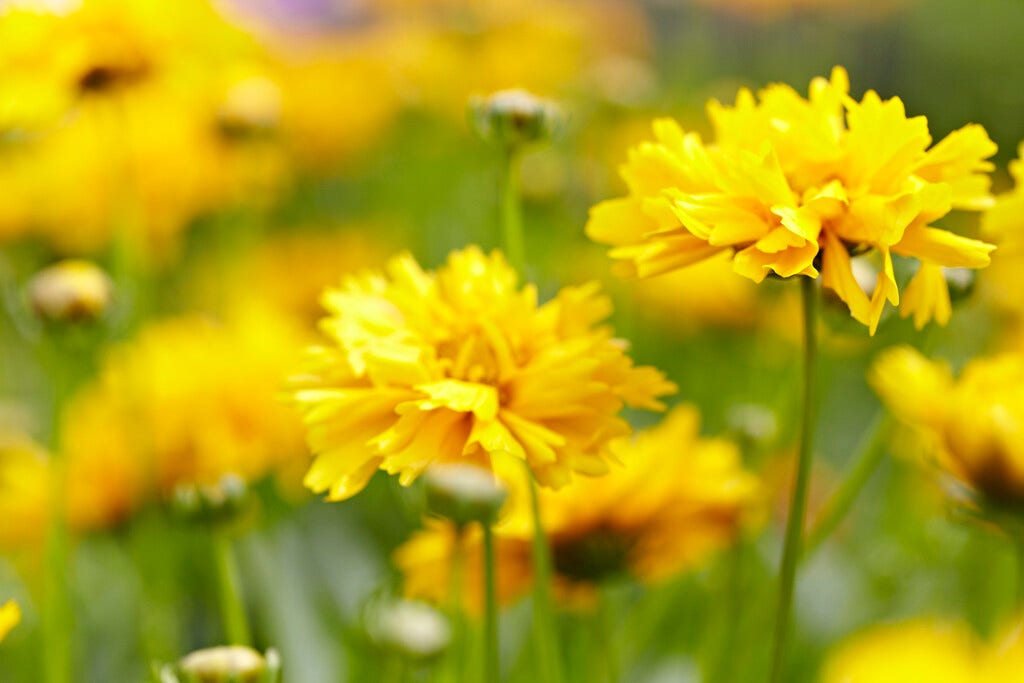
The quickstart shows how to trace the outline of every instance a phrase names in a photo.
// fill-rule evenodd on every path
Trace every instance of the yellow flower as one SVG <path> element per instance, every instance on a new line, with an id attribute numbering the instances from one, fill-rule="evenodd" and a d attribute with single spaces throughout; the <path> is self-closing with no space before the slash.
<path id="1" fill-rule="evenodd" d="M 921 681 L 931 683 L 1005 683 L 1018 679 L 1024 663 L 1024 623 L 1017 620 L 1007 625 L 991 643 L 981 642 L 964 624 L 928 619 L 920 619 L 907 622 L 875 626 L 851 638 L 832 653 L 827 660 L 820 679 L 821 683 L 902 683 Z"/>
<path id="2" fill-rule="evenodd" d="M 77 394 L 67 413 L 64 440 L 73 459 L 77 453 L 128 453 L 140 464 L 149 490 L 166 497 L 180 483 L 213 484 L 229 473 L 254 482 L 303 459 L 301 425 L 289 408 L 279 400 L 280 383 L 302 348 L 291 328 L 273 316 L 252 310 L 221 326 L 195 316 L 156 322 L 143 329 L 136 339 L 114 348 L 105 358 L 98 380 Z"/>
<path id="3" fill-rule="evenodd" d="M 429 464 L 463 459 L 501 471 L 503 458 L 524 460 L 545 486 L 566 485 L 573 472 L 600 474 L 607 470 L 609 440 L 628 433 L 630 425 L 617 414 L 624 405 L 657 410 L 663 406 L 656 398 L 676 388 L 652 367 L 634 367 L 621 340 L 615 340 L 609 327 L 598 324 L 610 314 L 610 304 L 594 284 L 563 288 L 552 301 L 539 305 L 535 286 L 517 287 L 517 276 L 497 251 L 488 256 L 472 247 L 454 252 L 437 272 L 424 272 L 409 254 L 391 260 L 387 275 L 375 273 L 347 277 L 340 288 L 327 290 L 322 299 L 330 314 L 320 325 L 332 344 L 312 349 L 312 368 L 294 392 L 308 427 L 308 440 L 316 456 L 305 484 L 337 501 L 358 493 L 377 469 L 400 475 L 400 483 L 408 486 Z"/>
<path id="4" fill-rule="evenodd" d="M 869 380 L 876 391 L 898 419 L 919 431 L 926 438 L 942 467 L 993 502 L 1000 503 L 1020 502 L 1024 495 L 1024 354 L 1010 353 L 971 360 L 955 380 L 947 365 L 926 359 L 910 347 L 898 347 L 883 352 L 871 367 Z"/>
<path id="5" fill-rule="evenodd" d="M 2 642 L 7 635 L 21 620 L 21 611 L 19 605 L 12 600 L 8 600 L 7 602 L 0 606 L 0 642 Z"/>
<path id="6" fill-rule="evenodd" d="M 30 546 L 44 538 L 48 511 L 49 470 L 45 451 L 22 433 L 0 433 L 0 517 L 11 522 L 0 526 L 0 547 L 8 548 Z"/>
<path id="7" fill-rule="evenodd" d="M 921 620 L 906 623 L 878 626 L 854 637 L 837 649 L 828 659 L 823 669 L 820 683 L 907 683 L 911 681 L 934 683 L 981 683 L 980 649 L 973 636 L 964 626 L 931 621 Z"/>
<path id="8" fill-rule="evenodd" d="M 903 316 L 913 315 L 919 327 L 933 316 L 940 321 L 947 317 L 948 295 L 944 279 L 935 276 L 941 266 L 980 268 L 988 264 L 991 245 L 929 226 L 955 208 L 980 210 L 990 205 L 987 158 L 997 149 L 980 126 L 972 124 L 957 130 L 929 149 L 932 140 L 924 117 L 907 118 L 900 99 L 883 100 L 871 90 L 858 102 L 850 97 L 846 71 L 836 67 L 830 80 L 814 79 L 807 100 L 785 85 L 771 84 L 756 97 L 744 88 L 731 108 L 712 101 L 707 108 L 716 132 L 716 143 L 706 145 L 696 133 L 685 133 L 673 119 L 654 121 L 655 140 L 634 147 L 621 171 L 630 195 L 601 203 L 592 209 L 586 231 L 593 240 L 611 245 L 621 275 L 647 277 L 682 268 L 724 252 L 732 255 L 735 272 L 760 283 L 767 275 L 818 277 L 847 304 L 853 317 L 875 331 L 887 302 L 900 305 L 893 255 L 917 258 L 922 263 L 899 309 Z M 870 297 L 854 277 L 850 254 L 871 249 L 881 265 Z"/>
<path id="9" fill-rule="evenodd" d="M 1000 309 L 1020 317 L 1024 316 L 1024 300 L 1018 295 L 1024 283 L 1021 276 L 1024 271 L 1024 142 L 1018 147 L 1018 158 L 1009 164 L 1009 171 L 1014 181 L 1013 189 L 996 197 L 994 205 L 983 215 L 982 233 L 998 245 L 998 251 L 994 254 L 992 264 L 979 283 L 988 300 L 994 302 Z"/>
<path id="10" fill-rule="evenodd" d="M 699 437 L 699 415 L 695 408 L 685 405 L 675 408 L 661 424 L 630 439 L 615 440 L 610 450 L 621 464 L 600 478 L 577 478 L 560 490 L 541 490 L 542 522 L 551 545 L 558 592 L 571 603 L 590 599 L 595 582 L 623 573 L 646 582 L 658 581 L 698 565 L 714 552 L 734 542 L 743 522 L 758 505 L 759 480 L 742 467 L 738 448 L 728 440 Z M 455 538 L 452 526 L 432 522 L 397 551 L 395 560 L 406 579 L 406 591 L 412 597 L 444 601 Z M 533 533 L 532 515 L 520 481 L 520 495 L 513 495 L 510 509 L 496 527 L 502 594 L 508 601 L 523 594 L 531 584 L 530 546 Z M 479 581 L 480 534 L 472 531 L 463 542 L 469 559 L 466 600 L 473 601 Z"/>

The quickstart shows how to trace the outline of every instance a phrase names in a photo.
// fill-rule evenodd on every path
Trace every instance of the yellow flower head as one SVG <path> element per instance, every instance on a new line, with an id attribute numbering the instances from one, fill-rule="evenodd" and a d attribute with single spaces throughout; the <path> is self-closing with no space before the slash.
<path id="1" fill-rule="evenodd" d="M 934 448 L 940 464 L 952 474 L 996 503 L 1019 503 L 1024 500 L 1024 354 L 1014 353 L 975 359 L 966 365 L 958 379 L 954 379 L 948 367 L 925 358 L 909 347 L 899 347 L 882 353 L 870 370 L 870 382 L 897 418 L 920 431 Z"/>
<path id="2" fill-rule="evenodd" d="M 347 277 L 340 288 L 327 290 L 322 299 L 330 315 L 320 325 L 332 344 L 312 349 L 312 368 L 294 393 L 308 427 L 308 440 L 316 456 L 305 480 L 308 487 L 337 501 L 358 493 L 377 469 L 400 475 L 401 484 L 408 485 L 430 464 L 465 459 L 500 471 L 501 455 L 525 461 L 544 485 L 560 487 L 570 480 L 572 472 L 595 474 L 606 472 L 610 439 L 629 433 L 629 424 L 617 415 L 624 405 L 657 410 L 663 406 L 656 398 L 676 388 L 652 367 L 634 367 L 622 343 L 601 323 L 610 313 L 610 304 L 594 284 L 563 288 L 553 300 L 539 305 L 535 286 L 518 287 L 516 275 L 498 251 L 488 255 L 472 247 L 454 252 L 437 272 L 424 272 L 409 254 L 392 259 L 386 272 Z"/>
<path id="3" fill-rule="evenodd" d="M 2 642 L 7 635 L 21 620 L 21 611 L 19 605 L 11 599 L 0 606 L 0 642 Z"/>
<path id="4" fill-rule="evenodd" d="M 991 268 L 987 270 L 981 284 L 987 300 L 992 301 L 1001 309 L 1024 317 L 1024 299 L 1019 294 L 1024 283 L 1021 276 L 1024 271 L 1024 142 L 1018 147 L 1018 158 L 1009 164 L 1009 171 L 1014 181 L 1013 189 L 996 197 L 994 205 L 983 215 L 982 234 L 1000 247 L 994 256 Z"/>
<path id="5" fill-rule="evenodd" d="M 948 293 L 941 267 L 984 267 L 994 246 L 929 226 L 955 208 L 980 210 L 990 204 L 987 158 L 997 150 L 980 125 L 966 125 L 933 146 L 925 117 L 907 118 L 901 99 L 883 100 L 871 90 L 859 102 L 850 97 L 847 73 L 837 66 L 829 79 L 815 78 L 806 99 L 784 84 L 772 84 L 755 96 L 744 88 L 732 107 L 712 101 L 708 108 L 717 141 L 706 145 L 697 133 L 686 133 L 671 118 L 654 121 L 655 140 L 633 148 L 621 172 L 630 192 L 627 197 L 602 202 L 592 209 L 586 232 L 593 240 L 614 246 L 610 253 L 624 275 L 646 277 L 682 268 L 724 251 L 732 255 L 735 271 L 759 283 L 766 275 L 818 277 L 847 304 L 853 317 L 875 331 L 887 301 L 900 306 L 901 316 L 914 315 L 918 327 L 933 318 L 943 324 L 949 316 Z M 881 263 L 877 281 L 870 295 L 857 283 L 851 265 L 851 254 L 872 249 Z M 921 263 L 901 303 L 892 255 L 915 257 Z"/>
<path id="6" fill-rule="evenodd" d="M 715 551 L 734 541 L 745 517 L 753 510 L 758 500 L 759 480 L 742 467 L 738 448 L 731 441 L 699 437 L 699 416 L 695 408 L 686 405 L 675 408 L 659 426 L 613 443 L 610 450 L 623 464 L 601 478 L 577 478 L 560 490 L 541 490 L 542 521 L 551 547 L 560 595 L 572 601 L 590 598 L 595 581 L 623 574 L 645 581 L 657 581 L 697 565 Z M 394 559 L 406 578 L 406 590 L 411 597 L 443 601 L 456 535 L 449 525 L 432 523 L 398 550 Z M 533 526 L 527 495 L 513 495 L 510 510 L 496 528 L 503 597 L 510 600 L 523 594 L 531 584 L 532 565 L 529 560 Z M 469 561 L 466 599 L 477 593 L 480 538 L 474 531 L 464 541 Z"/>
<path id="7" fill-rule="evenodd" d="M 230 473 L 255 482 L 302 456 L 301 426 L 291 410 L 279 400 L 280 383 L 302 347 L 289 328 L 272 316 L 252 311 L 221 327 L 197 316 L 152 323 L 134 340 L 115 348 L 106 358 L 97 381 L 78 394 L 67 411 L 64 440 L 70 453 L 128 453 L 141 466 L 150 489 L 165 497 L 180 483 L 211 484 Z"/>

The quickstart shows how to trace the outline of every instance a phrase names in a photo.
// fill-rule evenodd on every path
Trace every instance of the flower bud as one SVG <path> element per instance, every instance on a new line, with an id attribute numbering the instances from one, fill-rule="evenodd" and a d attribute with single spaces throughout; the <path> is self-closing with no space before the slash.
<path id="1" fill-rule="evenodd" d="M 66 322 L 81 322 L 99 319 L 105 312 L 111 303 L 113 288 L 111 280 L 103 270 L 91 262 L 77 259 L 68 259 L 44 268 L 31 279 L 28 286 L 28 299 L 35 313 L 44 320 Z"/>
<path id="2" fill-rule="evenodd" d="M 469 106 L 471 125 L 481 139 L 510 148 L 549 140 L 554 136 L 561 120 L 560 112 L 553 103 L 522 90 L 503 90 L 486 97 L 475 96 L 470 99 Z"/>
<path id="3" fill-rule="evenodd" d="M 178 484 L 172 491 L 170 502 L 172 510 L 186 520 L 214 522 L 232 518 L 243 509 L 248 500 L 248 487 L 244 479 L 234 474 L 226 474 L 213 485 L 201 485 L 190 482 Z"/>
<path id="4" fill-rule="evenodd" d="M 182 673 L 193 678 L 199 683 L 260 683 L 265 680 L 267 666 L 263 656 L 251 648 L 243 646 L 222 646 L 199 650 L 188 655 L 179 662 L 179 667 Z"/>
<path id="5" fill-rule="evenodd" d="M 964 299 L 970 296 L 974 289 L 977 279 L 977 271 L 973 269 L 960 267 L 954 268 L 945 267 L 942 269 L 949 291 L 951 300 L 955 301 Z"/>
<path id="6" fill-rule="evenodd" d="M 425 603 L 405 600 L 385 600 L 370 607 L 366 613 L 365 622 L 367 634 L 379 648 L 409 661 L 420 662 L 435 658 L 447 648 L 451 639 L 450 627 L 446 618 L 441 612 Z"/>
<path id="7" fill-rule="evenodd" d="M 424 474 L 427 510 L 431 514 L 451 520 L 460 528 L 473 522 L 490 523 L 497 515 L 507 497 L 507 490 L 490 471 L 478 466 L 462 463 L 447 463 L 431 466 Z"/>
<path id="8" fill-rule="evenodd" d="M 222 135 L 229 139 L 245 139 L 269 134 L 278 128 L 281 118 L 282 104 L 280 88 L 272 80 L 262 77 L 252 77 L 238 81 L 229 88 L 217 115 L 217 126 Z"/>
<path id="9" fill-rule="evenodd" d="M 742 403 L 734 405 L 728 410 L 727 421 L 730 430 L 744 445 L 755 446 L 763 446 L 772 443 L 778 435 L 778 423 L 775 413 L 765 405 Z"/>

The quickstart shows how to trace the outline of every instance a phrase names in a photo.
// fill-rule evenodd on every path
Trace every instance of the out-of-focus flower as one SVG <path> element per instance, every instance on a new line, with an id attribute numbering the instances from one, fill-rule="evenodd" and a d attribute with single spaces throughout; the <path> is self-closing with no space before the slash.
<path id="1" fill-rule="evenodd" d="M 92 262 L 76 259 L 68 259 L 47 267 L 34 276 L 29 285 L 28 297 L 33 308 L 41 318 L 54 321 L 85 321 L 100 318 L 111 304 L 113 286 L 111 280 L 104 271 Z"/>
<path id="2" fill-rule="evenodd" d="M 943 468 L 993 503 L 1017 504 L 1024 500 L 1024 355 L 1011 353 L 974 359 L 965 366 L 956 380 L 946 364 L 929 360 L 910 347 L 899 347 L 883 352 L 872 365 L 869 381 L 887 406 L 899 420 L 919 431 Z"/>
<path id="3" fill-rule="evenodd" d="M 391 260 L 387 274 L 371 273 L 346 278 L 341 288 L 327 290 L 322 299 L 330 315 L 320 324 L 332 345 L 312 348 L 309 373 L 298 379 L 294 398 L 305 415 L 309 443 L 317 456 L 306 477 L 307 486 L 338 501 L 358 493 L 377 469 L 400 475 L 400 482 L 407 486 L 430 464 L 463 460 L 500 471 L 506 468 L 522 469 L 512 461 L 523 460 L 544 486 L 566 485 L 572 473 L 603 474 L 607 469 L 609 441 L 630 432 L 629 424 L 617 414 L 624 405 L 657 410 L 663 407 L 657 398 L 676 389 L 657 369 L 634 366 L 621 342 L 601 322 L 612 312 L 595 284 L 564 288 L 552 301 L 538 305 L 536 287 L 517 285 L 517 276 L 498 251 L 487 256 L 476 246 L 454 252 L 437 272 L 424 272 L 409 254 Z"/>
<path id="4" fill-rule="evenodd" d="M 498 91 L 487 96 L 474 96 L 469 101 L 470 116 L 475 132 L 485 141 L 502 147 L 513 148 L 549 140 L 555 133 L 559 125 L 560 113 L 554 103 L 520 89 Z"/>
<path id="5" fill-rule="evenodd" d="M 180 670 L 200 683 L 227 683 L 232 680 L 241 683 L 257 683 L 263 680 L 267 665 L 263 655 L 249 647 L 237 646 L 222 646 L 195 651 L 184 657 L 179 664 Z"/>
<path id="6" fill-rule="evenodd" d="M 2 642 L 10 631 L 21 622 L 21 611 L 18 603 L 12 600 L 8 600 L 7 602 L 0 606 L 0 642 Z"/>
<path id="7" fill-rule="evenodd" d="M 250 186 L 264 190 L 278 182 L 282 167 L 264 154 L 257 155 L 222 136 L 224 108 L 238 84 L 265 70 L 260 51 L 252 38 L 227 24 L 206 0 L 185 0 L 171 7 L 155 0 L 84 0 L 61 13 L 12 9 L 3 16 L 9 42 L 0 49 L 0 70 L 33 75 L 27 86 L 10 85 L 9 99 L 21 110 L 42 108 L 21 103 L 52 99 L 60 102 L 60 113 L 0 149 L 0 180 L 5 188 L 5 207 L 0 213 L 0 238 L 39 234 L 65 252 L 97 251 L 116 239 L 155 261 L 168 260 L 183 229 L 200 214 L 257 194 Z"/>
<path id="8" fill-rule="evenodd" d="M 49 475 L 46 452 L 24 434 L 6 432 L 0 435 L 0 516 L 10 522 L 0 526 L 0 547 L 7 548 L 29 546 L 37 543 L 44 537 L 48 512 L 48 500 Z"/>
<path id="9" fill-rule="evenodd" d="M 980 286 L 986 300 L 993 302 L 998 308 L 1019 318 L 1024 317 L 1024 300 L 1018 295 L 1024 285 L 1022 277 L 1024 271 L 1024 142 L 1018 147 L 1018 158 L 1009 164 L 1009 171 L 1014 181 L 1014 188 L 996 197 L 995 204 L 983 215 L 982 234 L 1000 247 L 995 253 L 990 268 L 986 270 Z"/>
<path id="10" fill-rule="evenodd" d="M 474 522 L 490 524 L 496 519 L 508 496 L 507 487 L 499 481 L 491 471 L 478 466 L 464 463 L 445 463 L 429 467 L 423 475 L 427 513 L 452 521 L 458 527 L 463 528 Z"/>
<path id="11" fill-rule="evenodd" d="M 742 467 L 738 448 L 729 440 L 699 437 L 699 415 L 692 406 L 676 407 L 660 425 L 638 434 L 634 439 L 618 439 L 612 446 L 613 455 L 623 463 L 601 478 L 577 478 L 559 491 L 541 491 L 542 522 L 551 545 L 557 589 L 566 600 L 587 600 L 596 582 L 622 574 L 644 581 L 658 581 L 698 565 L 715 551 L 734 542 L 743 523 L 758 506 L 759 480 Z M 431 523 L 396 552 L 395 560 L 405 577 L 408 595 L 443 602 L 456 536 L 450 525 Z M 512 497 L 513 509 L 496 525 L 500 594 L 505 601 L 518 597 L 531 586 L 530 545 L 534 526 L 525 495 Z M 471 530 L 464 537 L 467 564 L 466 599 L 472 606 L 480 586 L 480 535 Z"/>
<path id="12" fill-rule="evenodd" d="M 367 633 L 376 645 L 387 652 L 413 662 L 421 662 L 435 658 L 447 648 L 451 640 L 451 630 L 445 615 L 426 603 L 403 600 L 386 600 L 370 605 L 365 616 Z"/>
<path id="13" fill-rule="evenodd" d="M 338 283 L 342 275 L 357 272 L 382 261 L 392 252 L 385 239 L 374 237 L 382 231 L 379 225 L 356 225 L 337 230 L 306 229 L 298 226 L 290 227 L 264 239 L 252 249 L 235 253 L 228 268 L 215 256 L 197 267 L 190 295 L 203 310 L 215 310 L 255 299 L 294 322 L 301 328 L 312 330 L 323 309 L 319 303 L 319 296 L 324 289 Z"/>
<path id="14" fill-rule="evenodd" d="M 932 318 L 941 323 L 948 317 L 948 289 L 940 270 L 943 266 L 980 268 L 988 264 L 991 245 L 929 226 L 954 208 L 981 209 L 991 205 L 987 158 L 997 150 L 980 125 L 967 125 L 928 149 L 932 140 L 925 117 L 907 118 L 900 99 L 883 100 L 871 90 L 858 102 L 850 97 L 847 73 L 837 66 L 829 79 L 812 80 L 808 100 L 783 84 L 770 85 L 755 96 L 741 89 L 735 105 L 708 104 L 717 142 L 705 145 L 696 133 L 686 133 L 672 119 L 654 121 L 655 141 L 635 146 L 621 172 L 630 192 L 627 197 L 602 202 L 592 209 L 586 232 L 595 241 L 610 244 L 620 275 L 647 277 L 683 268 L 723 252 L 731 254 L 735 271 L 759 283 L 768 275 L 818 277 L 849 306 L 852 316 L 875 332 L 886 303 L 900 304 L 892 255 L 912 257 L 922 262 L 906 291 L 900 311 L 920 324 Z M 870 297 L 854 277 L 850 256 L 870 249 L 882 264 Z"/>
<path id="15" fill-rule="evenodd" d="M 981 683 L 979 646 L 974 637 L 965 626 L 923 620 L 875 627 L 852 638 L 834 651 L 824 666 L 821 678 L 821 683 L 904 683 L 908 681 L 927 681 L 931 683 Z"/>
<path id="16" fill-rule="evenodd" d="M 290 328 L 274 316 L 252 310 L 221 326 L 202 318 L 188 317 L 154 323 L 143 329 L 138 338 L 113 349 L 103 363 L 98 380 L 81 391 L 68 411 L 64 440 L 72 454 L 79 451 L 131 453 L 141 467 L 152 491 L 166 499 L 179 483 L 214 484 L 230 473 L 252 483 L 303 459 L 301 425 L 287 405 L 279 400 L 280 383 L 295 361 L 300 344 Z"/>
<path id="17" fill-rule="evenodd" d="M 1013 622 L 989 643 L 982 642 L 963 624 L 936 620 L 920 619 L 914 621 L 876 626 L 854 636 L 841 645 L 830 655 L 822 671 L 821 683 L 904 683 L 908 681 L 927 681 L 931 683 L 1004 683 L 1018 678 L 1024 661 L 1024 625 L 1018 620 Z"/>
<path id="18" fill-rule="evenodd" d="M 695 0 L 699 4 L 705 5 L 717 11 L 726 12 L 742 19 L 775 19 L 788 16 L 795 12 L 838 13 L 844 18 L 876 19 L 890 14 L 906 4 L 908 0 L 881 0 L 869 4 L 850 0 Z"/>

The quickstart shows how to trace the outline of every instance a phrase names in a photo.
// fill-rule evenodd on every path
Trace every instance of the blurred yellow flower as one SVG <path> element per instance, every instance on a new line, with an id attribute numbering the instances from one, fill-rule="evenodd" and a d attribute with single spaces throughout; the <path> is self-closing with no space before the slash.
<path id="1" fill-rule="evenodd" d="M 658 581 L 698 565 L 711 554 L 735 541 L 743 524 L 759 507 L 759 479 L 743 468 L 738 448 L 730 441 L 699 436 L 699 412 L 689 404 L 675 408 L 660 425 L 612 443 L 611 452 L 621 464 L 601 478 L 578 477 L 561 490 L 541 490 L 541 519 L 552 548 L 557 590 L 564 599 L 574 602 L 590 600 L 595 583 L 620 574 L 648 582 Z M 451 525 L 431 522 L 397 551 L 394 559 L 404 576 L 408 596 L 443 602 L 456 536 Z M 521 490 L 496 528 L 501 595 L 509 601 L 527 592 L 532 580 L 530 554 L 533 524 L 527 496 Z M 463 541 L 468 559 L 466 600 L 472 605 L 479 598 L 481 535 L 471 531 Z"/>
<path id="2" fill-rule="evenodd" d="M 229 473 L 254 482 L 305 458 L 300 423 L 278 396 L 282 379 L 301 354 L 301 345 L 291 328 L 272 315 L 249 310 L 223 326 L 195 316 L 151 323 L 132 341 L 113 348 L 105 358 L 97 381 L 80 391 L 69 408 L 64 439 L 73 461 L 78 453 L 127 453 L 139 464 L 147 489 L 164 498 L 180 483 L 213 484 Z"/>
<path id="3" fill-rule="evenodd" d="M 451 253 L 444 267 L 425 273 L 409 254 L 392 259 L 386 272 L 347 277 L 340 288 L 326 290 L 322 300 L 330 314 L 320 325 L 332 344 L 313 348 L 309 373 L 300 379 L 294 393 L 308 426 L 308 439 L 316 458 L 305 479 L 308 487 L 337 501 L 358 493 L 377 469 L 400 475 L 401 484 L 408 485 L 430 464 L 464 459 L 501 472 L 503 458 L 524 460 L 544 486 L 563 486 L 574 472 L 600 474 L 607 470 L 609 440 L 630 432 L 629 424 L 617 415 L 624 405 L 657 410 L 663 407 L 657 398 L 676 389 L 657 369 L 633 366 L 622 342 L 602 322 L 611 312 L 610 304 L 594 283 L 562 289 L 554 299 L 540 306 L 535 286 L 518 287 L 517 276 L 498 251 L 487 256 L 477 247 Z"/>
<path id="4" fill-rule="evenodd" d="M 872 365 L 869 375 L 870 384 L 897 418 L 920 432 L 944 469 L 995 503 L 1016 503 L 1024 499 L 1024 355 L 1012 353 L 974 359 L 965 366 L 956 380 L 947 365 L 927 359 L 910 347 L 897 347 L 883 352 Z"/>
<path id="5" fill-rule="evenodd" d="M 990 643 L 981 642 L 964 624 L 928 619 L 910 621 L 872 627 L 846 641 L 829 656 L 822 670 L 821 683 L 907 683 L 913 681 L 933 683 L 1006 683 L 1019 679 L 1024 663 L 1024 623 L 1014 620 Z"/>
<path id="6" fill-rule="evenodd" d="M 0 432 L 0 518 L 10 521 L 0 526 L 0 547 L 8 548 L 34 545 L 44 537 L 48 512 L 48 496 L 49 472 L 46 453 L 40 446 L 24 435 L 16 432 Z"/>
<path id="7" fill-rule="evenodd" d="M 1009 164 L 1009 171 L 1014 181 L 1014 188 L 997 196 L 994 205 L 983 215 L 982 230 L 984 236 L 997 244 L 999 248 L 993 256 L 991 267 L 985 271 L 984 278 L 980 279 L 980 287 L 986 299 L 996 304 L 998 308 L 1019 318 L 1024 317 L 1024 299 L 1019 294 L 1024 284 L 1024 209 L 1024 142 L 1018 148 L 1018 158 Z"/>
<path id="8" fill-rule="evenodd" d="M 21 620 L 21 611 L 19 605 L 12 600 L 8 600 L 7 602 L 0 606 L 0 642 L 2 642 L 7 635 Z"/>
<path id="9" fill-rule="evenodd" d="M 987 158 L 997 150 L 981 126 L 972 124 L 959 129 L 928 150 L 931 139 L 925 117 L 907 118 L 901 99 L 883 100 L 871 90 L 858 102 L 850 98 L 847 73 L 837 66 L 829 79 L 815 78 L 806 100 L 787 85 L 773 84 L 761 91 L 758 101 L 748 89 L 741 90 L 733 107 L 711 101 L 708 111 L 716 132 L 716 143 L 705 145 L 696 133 L 685 133 L 673 119 L 654 121 L 655 141 L 634 147 L 621 171 L 630 195 L 603 202 L 592 208 L 586 231 L 593 240 L 611 245 L 620 275 L 647 277 L 683 268 L 723 252 L 731 254 L 735 271 L 759 283 L 768 275 L 818 277 L 847 304 L 853 317 L 875 331 L 886 303 L 900 304 L 892 255 L 918 258 L 921 263 L 900 307 L 902 316 L 914 315 L 919 326 L 932 317 L 942 324 L 948 316 L 948 288 L 940 273 L 943 266 L 979 268 L 988 264 L 991 245 L 929 226 L 954 208 L 982 210 L 991 204 Z M 850 254 L 872 249 L 882 264 L 870 297 L 853 276 Z"/>

